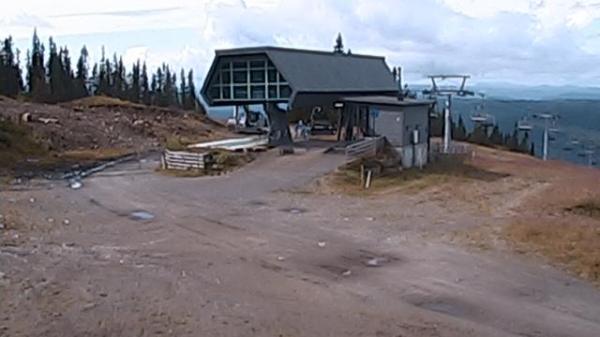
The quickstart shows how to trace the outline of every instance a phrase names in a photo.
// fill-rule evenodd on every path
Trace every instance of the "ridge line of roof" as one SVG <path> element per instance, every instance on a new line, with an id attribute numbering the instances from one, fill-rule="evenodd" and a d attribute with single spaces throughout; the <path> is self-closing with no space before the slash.
<path id="1" fill-rule="evenodd" d="M 307 53 L 320 55 L 333 56 L 341 56 L 348 57 L 365 58 L 383 60 L 385 61 L 385 57 L 381 56 L 358 54 L 337 54 L 333 52 L 318 50 L 314 50 L 294 48 L 285 47 L 267 46 L 257 46 L 255 47 L 246 47 L 240 48 L 220 49 L 214 51 L 217 56 L 230 53 L 236 53 L 240 54 L 251 53 L 258 53 L 272 51 L 294 52 L 301 53 Z"/>

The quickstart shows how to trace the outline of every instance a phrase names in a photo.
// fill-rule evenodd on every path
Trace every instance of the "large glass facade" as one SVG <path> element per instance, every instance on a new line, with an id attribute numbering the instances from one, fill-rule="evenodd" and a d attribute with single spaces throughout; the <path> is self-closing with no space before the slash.
<path id="1" fill-rule="evenodd" d="M 279 101 L 288 99 L 292 94 L 291 89 L 285 78 L 280 74 L 272 63 L 265 57 L 239 61 L 222 61 L 213 77 L 208 93 L 215 102 L 228 100 L 261 101 Z"/>

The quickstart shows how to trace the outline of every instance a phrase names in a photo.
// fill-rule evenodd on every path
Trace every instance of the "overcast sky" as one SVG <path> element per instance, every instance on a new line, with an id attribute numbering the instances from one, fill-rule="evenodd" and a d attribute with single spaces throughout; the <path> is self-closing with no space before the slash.
<path id="1" fill-rule="evenodd" d="M 471 74 L 476 82 L 509 82 L 522 84 L 577 85 L 600 86 L 600 1 L 584 0 L 352 0 L 126 0 L 81 1 L 77 0 L 20 0 L 4 2 L 0 14 L 0 36 L 12 35 L 21 49 L 28 48 L 34 27 L 45 40 L 52 34 L 59 45 L 66 45 L 77 56 L 82 45 L 86 43 L 94 58 L 98 58 L 101 46 L 105 45 L 108 53 L 122 53 L 129 64 L 141 57 L 154 67 L 163 60 L 176 67 L 193 67 L 199 77 L 203 77 L 214 55 L 214 49 L 245 46 L 270 45 L 331 50 L 337 33 L 342 32 L 346 45 L 355 53 L 365 53 L 386 56 L 390 66 L 402 66 L 409 81 L 420 81 L 426 74 L 446 72 Z"/>

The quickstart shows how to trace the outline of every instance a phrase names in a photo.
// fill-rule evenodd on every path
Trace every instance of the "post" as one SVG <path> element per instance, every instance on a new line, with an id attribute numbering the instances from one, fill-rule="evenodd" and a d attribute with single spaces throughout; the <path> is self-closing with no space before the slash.
<path id="1" fill-rule="evenodd" d="M 548 158 L 549 135 L 548 124 L 548 119 L 545 119 L 545 124 L 543 138 L 543 159 L 545 162 Z"/>
<path id="2" fill-rule="evenodd" d="M 450 144 L 451 138 L 450 119 L 451 107 L 451 97 L 449 94 L 446 102 L 446 106 L 444 110 L 444 152 L 446 155 L 449 151 Z"/>
<path id="3" fill-rule="evenodd" d="M 365 186 L 366 189 L 369 189 L 371 185 L 372 180 L 372 176 L 373 172 L 372 170 L 368 170 L 367 173 L 366 181 Z"/>

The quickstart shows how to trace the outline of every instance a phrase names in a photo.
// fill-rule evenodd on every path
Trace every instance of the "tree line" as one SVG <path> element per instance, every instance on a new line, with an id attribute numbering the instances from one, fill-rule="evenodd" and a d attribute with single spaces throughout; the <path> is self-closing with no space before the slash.
<path id="1" fill-rule="evenodd" d="M 533 157 L 535 154 L 535 144 L 530 141 L 530 137 L 527 131 L 521 137 L 516 123 L 513 131 L 508 133 L 502 133 L 498 125 L 489 126 L 481 125 L 476 125 L 470 133 L 466 128 L 462 116 L 459 116 L 458 123 L 451 119 L 451 131 L 452 139 L 490 147 L 496 147 L 506 149 L 515 152 L 531 154 Z M 442 118 L 436 118 L 431 120 L 431 135 L 435 137 L 443 137 L 444 122 Z"/>
<path id="2" fill-rule="evenodd" d="M 145 63 L 138 60 L 128 72 L 122 58 L 114 54 L 112 60 L 106 56 L 103 47 L 101 60 L 90 67 L 88 50 L 84 46 L 74 67 L 69 51 L 66 47 L 58 47 L 51 37 L 48 42 L 48 52 L 34 30 L 31 49 L 26 52 L 26 64 L 22 65 L 20 51 L 14 48 L 13 39 L 9 37 L 3 40 L 0 49 L 0 95 L 11 97 L 25 97 L 34 102 L 49 103 L 56 103 L 69 101 L 90 96 L 103 95 L 139 103 L 164 107 L 176 107 L 188 110 L 197 110 L 200 106 L 195 88 L 193 71 L 180 70 L 179 76 L 165 63 L 150 74 Z"/>

